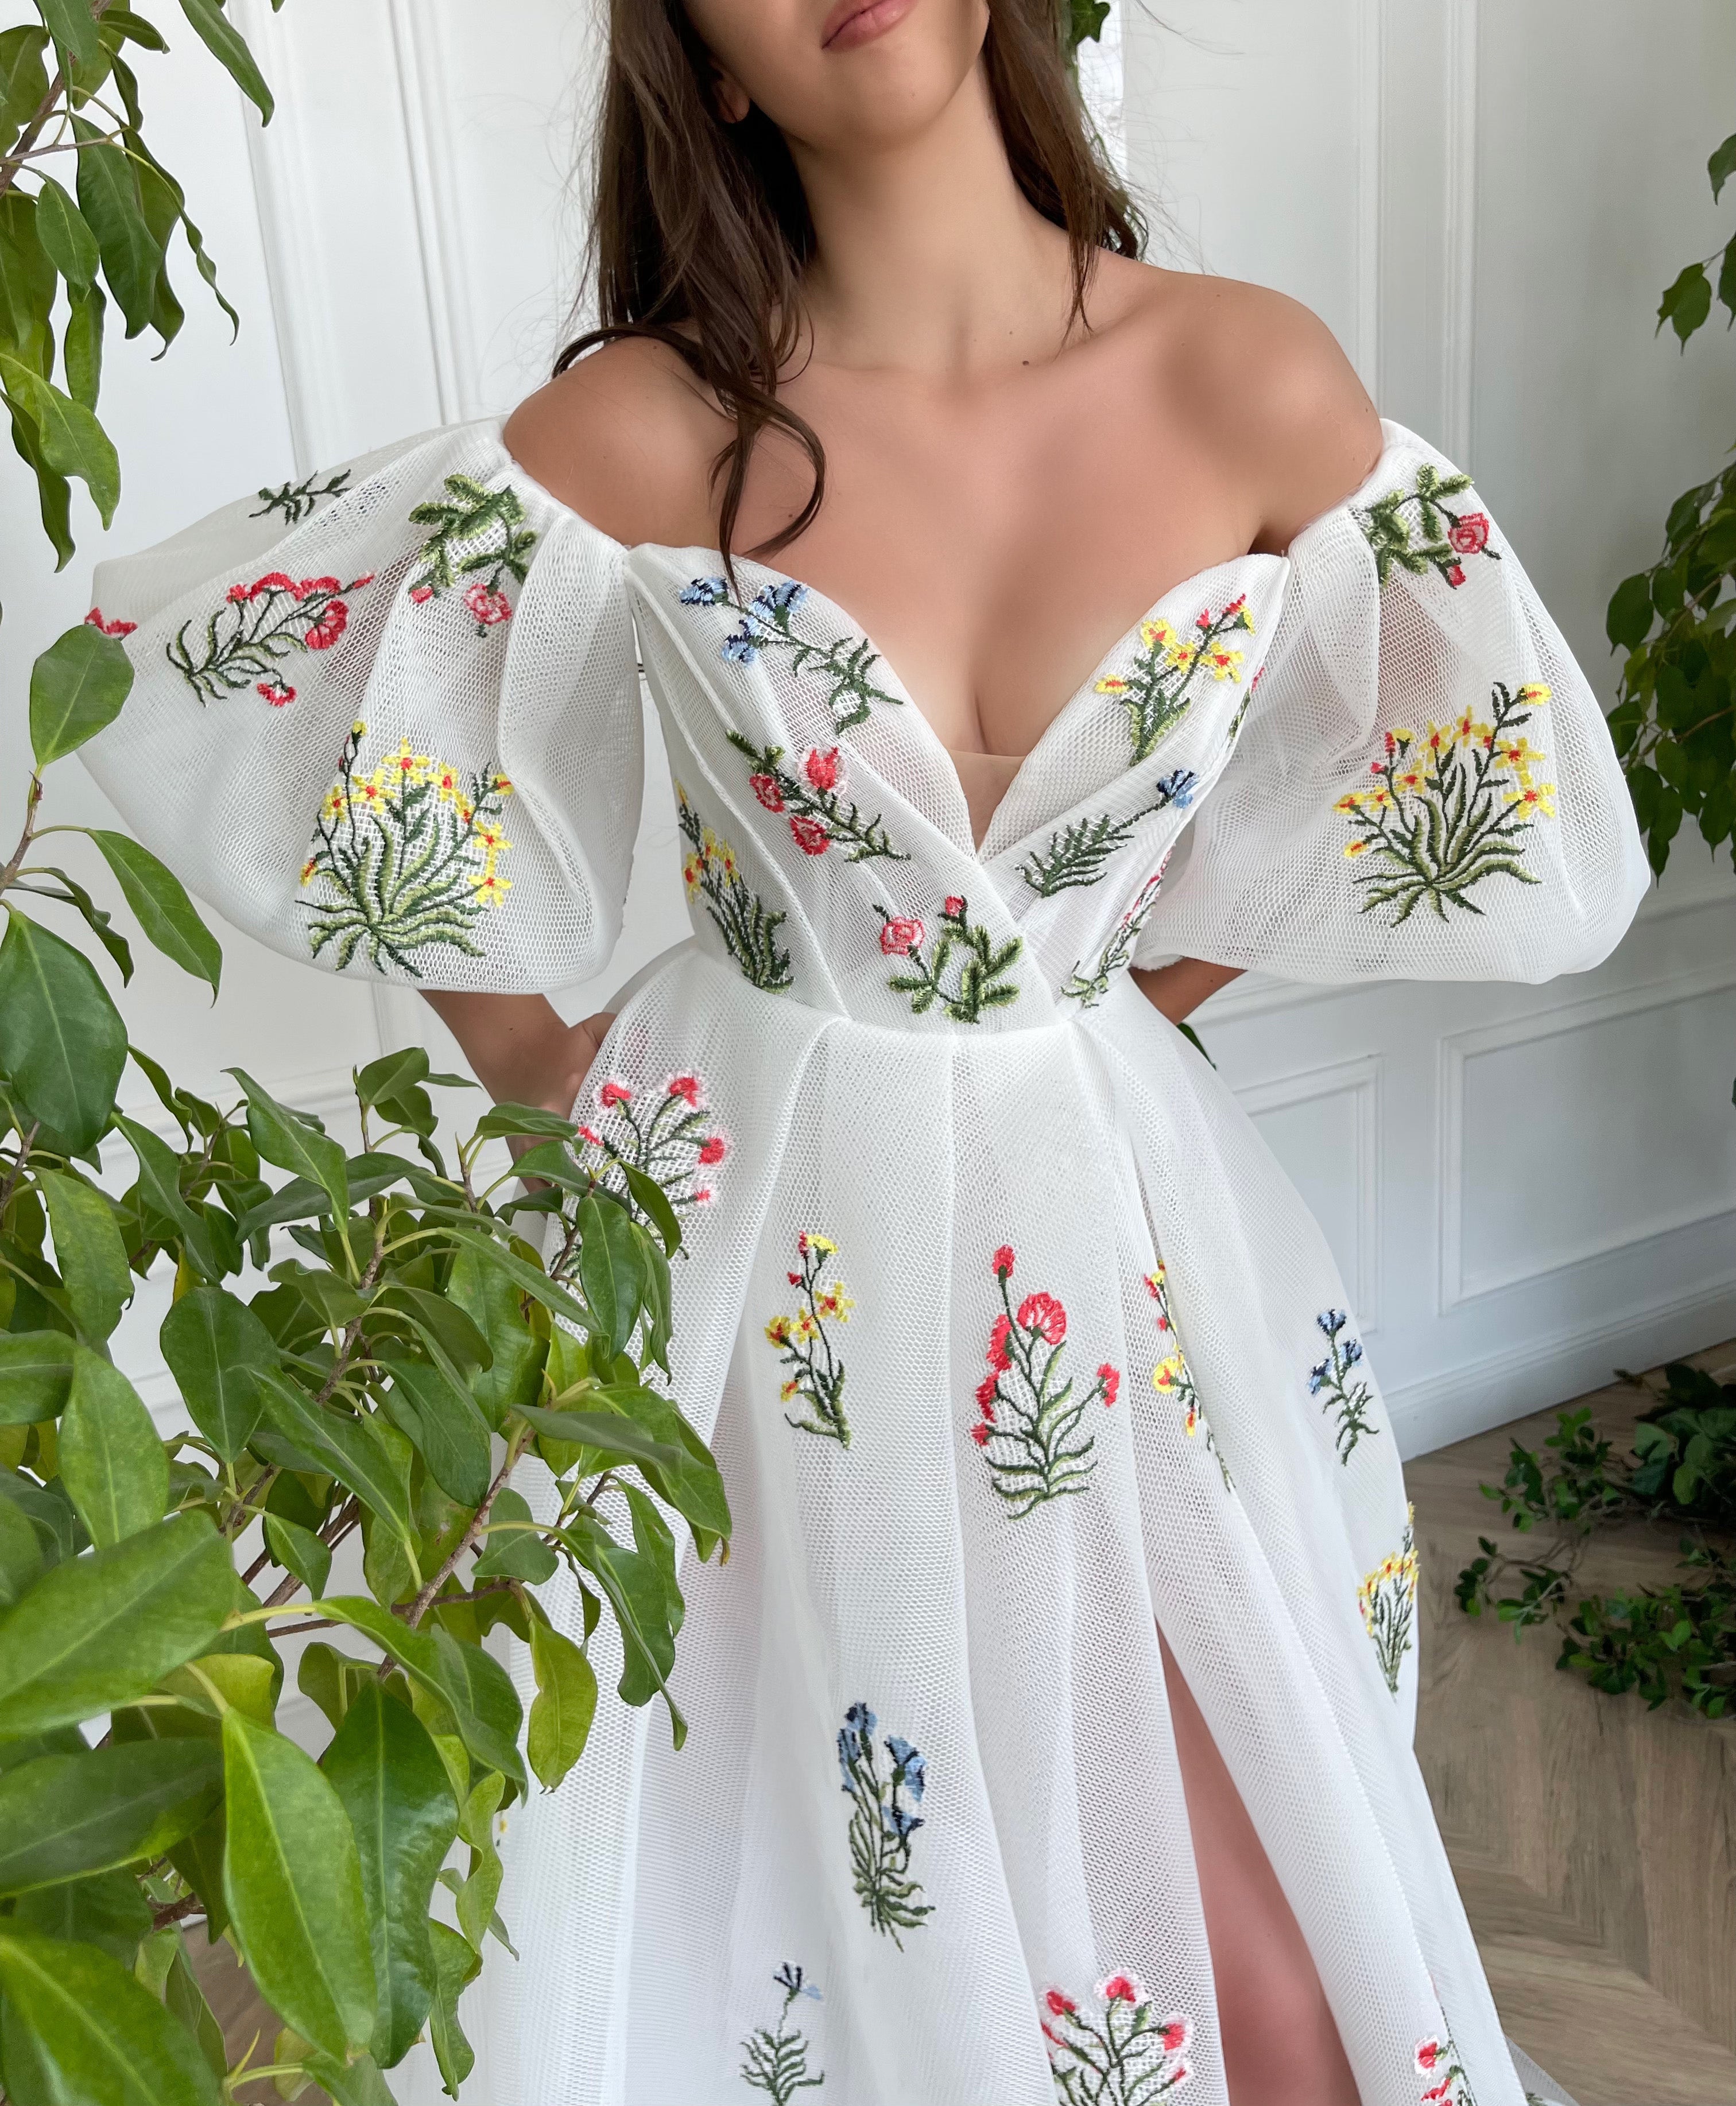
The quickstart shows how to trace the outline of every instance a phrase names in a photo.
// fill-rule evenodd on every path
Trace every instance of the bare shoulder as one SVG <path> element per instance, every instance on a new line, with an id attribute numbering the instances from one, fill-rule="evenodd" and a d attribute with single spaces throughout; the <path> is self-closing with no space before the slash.
<path id="1" fill-rule="evenodd" d="M 545 489 L 602 531 L 628 545 L 655 541 L 676 546 L 711 539 L 708 481 L 711 461 L 729 436 L 729 426 L 707 400 L 679 356 L 665 345 L 645 338 L 624 338 L 590 353 L 519 405 L 506 422 L 503 439 L 509 452 Z"/>
<path id="2" fill-rule="evenodd" d="M 1189 413 L 1231 474 L 1246 478 L 1261 522 L 1257 547 L 1281 553 L 1303 526 L 1353 493 L 1379 460 L 1383 438 L 1379 416 L 1342 347 L 1323 321 L 1303 303 L 1269 289 L 1223 279 L 1168 273 L 1175 326 L 1166 333 L 1169 375 L 1185 398 Z"/>

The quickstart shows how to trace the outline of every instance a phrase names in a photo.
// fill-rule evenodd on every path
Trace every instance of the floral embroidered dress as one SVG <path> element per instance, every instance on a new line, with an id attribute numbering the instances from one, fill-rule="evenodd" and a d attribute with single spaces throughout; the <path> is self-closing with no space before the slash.
<path id="1" fill-rule="evenodd" d="M 1395 1440 L 1324 1239 L 1226 1086 L 1132 984 L 1126 967 L 1183 952 L 1308 981 L 1547 976 L 1595 966 L 1628 925 L 1646 874 L 1612 747 L 1586 683 L 1466 478 L 1397 426 L 1367 485 L 1298 535 L 1287 558 L 1249 554 L 1166 592 L 1057 714 L 975 848 L 958 778 L 915 698 L 841 607 L 773 570 L 701 549 L 621 546 L 537 488 L 486 423 L 436 433 L 234 508 L 99 578 L 106 618 L 130 625 L 136 692 L 89 761 L 141 836 L 237 926 L 325 970 L 433 988 L 543 990 L 599 972 L 617 939 L 641 794 L 640 658 L 675 775 L 693 936 L 635 981 L 578 1109 L 592 1162 L 646 1169 L 686 1215 L 675 1306 L 677 1393 L 720 1458 L 737 1526 L 729 1564 L 688 1562 L 676 1692 L 692 1726 L 681 1753 L 649 1712 L 606 1704 L 576 1771 L 514 1819 L 505 1910 L 525 1957 L 494 1967 L 467 2011 L 487 2106 L 712 2106 L 815 2090 L 841 2106 L 1226 2106 L 1212 1970 L 1156 1633 L 1160 1624 L 1222 1753 L 1311 1948 L 1366 2106 L 1523 2106 L 1523 2098 L 1414 1759 L 1416 1560 Z"/>

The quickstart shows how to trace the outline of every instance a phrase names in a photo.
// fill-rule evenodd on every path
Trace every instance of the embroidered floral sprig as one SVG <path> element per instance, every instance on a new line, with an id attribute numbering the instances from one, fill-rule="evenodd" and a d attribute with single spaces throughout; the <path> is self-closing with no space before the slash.
<path id="1" fill-rule="evenodd" d="M 749 783 L 758 802 L 768 811 L 787 818 L 792 837 L 805 854 L 818 857 L 835 844 L 847 847 L 844 860 L 854 863 L 877 858 L 909 861 L 909 854 L 894 847 L 877 814 L 871 820 L 863 818 L 858 806 L 843 796 L 845 768 L 839 747 L 809 749 L 798 773 L 781 765 L 786 750 L 775 745 L 759 748 L 738 732 L 729 732 L 729 741 L 750 762 Z"/>
<path id="2" fill-rule="evenodd" d="M 1336 1409 L 1335 1449 L 1341 1463 L 1347 1463 L 1362 1434 L 1375 1435 L 1379 1431 L 1368 1414 L 1374 1399 L 1370 1386 L 1365 1378 L 1349 1379 L 1364 1357 L 1360 1341 L 1347 1335 L 1348 1312 L 1331 1308 L 1318 1315 L 1315 1321 L 1328 1342 L 1328 1356 L 1310 1369 L 1309 1392 L 1323 1398 L 1322 1409 Z"/>
<path id="3" fill-rule="evenodd" d="M 295 526 L 312 513 L 321 499 L 343 493 L 352 471 L 347 468 L 339 470 L 322 484 L 318 482 L 316 472 L 296 485 L 287 482 L 276 490 L 262 486 L 256 493 L 262 501 L 259 509 L 248 515 L 251 518 L 264 518 L 280 510 L 287 526 Z"/>
<path id="4" fill-rule="evenodd" d="M 1145 621 L 1138 630 L 1139 649 L 1128 673 L 1106 676 L 1096 682 L 1096 692 L 1119 697 L 1127 710 L 1133 764 L 1143 761 L 1188 711 L 1198 680 L 1203 674 L 1219 681 L 1240 682 L 1245 653 L 1224 640 L 1236 632 L 1253 633 L 1254 625 L 1243 594 L 1216 614 L 1203 609 L 1189 635 L 1183 638 L 1165 616 Z"/>
<path id="5" fill-rule="evenodd" d="M 985 1010 L 1005 1006 L 1018 997 L 1019 986 L 1007 976 L 1023 949 L 1023 938 L 1016 934 L 997 946 L 985 927 L 971 923 L 967 898 L 952 894 L 945 899 L 939 917 L 940 936 L 930 948 L 926 927 L 918 918 L 891 916 L 882 907 L 880 944 L 883 956 L 908 959 L 910 970 L 888 979 L 890 989 L 909 996 L 912 1012 L 922 1015 L 938 1001 L 947 1016 L 955 1022 L 977 1024 Z"/>
<path id="6" fill-rule="evenodd" d="M 298 652 L 323 651 L 337 643 L 345 633 L 350 616 L 347 598 L 373 583 L 373 573 L 364 573 L 345 584 L 333 576 L 295 580 L 282 571 L 272 571 L 250 582 L 230 585 L 222 607 L 207 623 L 203 649 L 196 657 L 187 636 L 194 624 L 190 617 L 165 647 L 166 656 L 203 702 L 253 686 L 269 701 L 280 703 L 294 697 L 272 676 L 277 664 Z"/>
<path id="7" fill-rule="evenodd" d="M 1189 2082 L 1194 2072 L 1186 2056 L 1192 2035 L 1191 2020 L 1182 2014 L 1155 2019 L 1152 2001 L 1138 1978 L 1125 1971 L 1112 1974 L 1096 1986 L 1095 1998 L 1103 2006 L 1101 2015 L 1083 2012 L 1078 2001 L 1056 1987 L 1047 1990 L 1042 2001 L 1042 2024 L 1059 2099 L 1064 2106 L 1147 2106 Z"/>
<path id="8" fill-rule="evenodd" d="M 1169 858 L 1169 853 L 1116 922 L 1089 973 L 1084 960 L 1079 961 L 1061 991 L 1064 997 L 1077 1001 L 1084 1010 L 1092 1008 L 1106 996 L 1115 975 L 1130 964 L 1141 934 L 1159 898 Z"/>
<path id="9" fill-rule="evenodd" d="M 810 2045 L 802 2031 L 789 2023 L 791 2009 L 798 1998 L 822 2001 L 820 1988 L 806 1980 L 803 1968 L 785 1962 L 772 1978 L 785 1995 L 775 2028 L 760 2026 L 741 2042 L 746 2059 L 738 2072 L 748 2086 L 763 2091 L 775 2106 L 788 2106 L 796 2091 L 823 2085 L 823 2072 L 810 2075 L 807 2063 Z"/>
<path id="10" fill-rule="evenodd" d="M 1397 1696 L 1403 1656 L 1411 1648 L 1419 1566 L 1415 1548 L 1414 1504 L 1407 1507 L 1407 1517 L 1399 1550 L 1388 1555 L 1362 1579 L 1358 1592 L 1358 1606 L 1390 1692 Z"/>
<path id="11" fill-rule="evenodd" d="M 1181 768 L 1171 771 L 1154 783 L 1154 800 L 1126 818 L 1116 819 L 1106 813 L 1082 818 L 1052 832 L 1044 849 L 1033 852 L 1020 871 L 1026 884 L 1040 896 L 1051 897 L 1065 889 L 1093 885 L 1099 880 L 1110 859 L 1129 842 L 1142 821 L 1170 806 L 1186 810 L 1192 804 L 1198 777 L 1192 769 Z"/>
<path id="12" fill-rule="evenodd" d="M 780 1399 L 787 1404 L 800 1398 L 806 1409 L 804 1417 L 785 1416 L 787 1425 L 850 1446 L 851 1433 L 843 1401 L 846 1368 L 827 1329 L 828 1322 L 845 1324 L 855 1305 L 841 1280 L 824 1281 L 823 1276 L 837 1248 L 832 1238 L 805 1230 L 797 1238 L 800 1270 L 787 1273 L 788 1284 L 799 1291 L 802 1303 L 794 1315 L 775 1315 L 767 1324 L 765 1334 L 791 1373 L 781 1385 Z"/>
<path id="13" fill-rule="evenodd" d="M 1549 688 L 1532 682 L 1512 691 L 1498 681 L 1492 691 L 1492 720 L 1478 720 L 1469 709 L 1454 724 L 1430 726 L 1425 735 L 1398 727 L 1384 733 L 1384 757 L 1370 766 L 1375 785 L 1339 797 L 1333 809 L 1348 819 L 1353 832 L 1344 854 L 1357 866 L 1353 882 L 1363 890 L 1361 912 L 1390 907 L 1389 925 L 1400 926 L 1424 900 L 1444 921 L 1450 904 L 1476 914 L 1483 911 L 1469 894 L 1486 879 L 1501 875 L 1532 885 L 1542 881 L 1523 867 L 1524 839 L 1538 820 L 1555 817 L 1555 784 L 1536 777 L 1545 755 L 1531 746 L 1520 729 L 1550 697 Z"/>
<path id="14" fill-rule="evenodd" d="M 926 1761 L 910 1743 L 896 1735 L 887 1735 L 882 1745 L 890 1768 L 883 1774 L 874 1740 L 878 1719 L 865 1702 L 850 1705 L 836 1741 L 844 1792 L 854 1803 L 848 1834 L 855 1890 L 876 1931 L 890 1936 L 901 1950 L 900 1932 L 920 1927 L 934 1909 L 921 1899 L 922 1887 L 909 1875 L 913 1837 L 926 1822 L 913 1811 L 925 1796 Z"/>
<path id="15" fill-rule="evenodd" d="M 969 1430 L 989 1465 L 991 1483 L 1013 1519 L 1021 1517 L 1047 1501 L 1084 1490 L 1096 1465 L 1094 1435 L 1080 1432 L 1081 1423 L 1092 1403 L 1113 1408 L 1119 1391 L 1120 1373 L 1107 1361 L 1098 1367 L 1090 1387 L 1075 1397 L 1073 1378 L 1061 1379 L 1061 1364 L 1068 1324 L 1067 1311 L 1056 1297 L 1042 1290 L 1025 1295 L 1015 1310 L 1009 1289 L 1016 1258 L 1011 1246 L 1002 1245 L 990 1261 L 1003 1307 L 992 1328 L 986 1352 L 989 1370 L 976 1391 L 976 1419 Z"/>
<path id="16" fill-rule="evenodd" d="M 618 1077 L 606 1078 L 594 1091 L 593 1113 L 578 1128 L 576 1153 L 599 1183 L 625 1197 L 631 1197 L 628 1170 L 653 1180 L 677 1212 L 709 1203 L 713 1197 L 710 1175 L 729 1154 L 729 1139 L 717 1126 L 706 1100 L 705 1084 L 697 1073 L 671 1075 L 658 1094 L 638 1091 Z"/>
<path id="17" fill-rule="evenodd" d="M 1420 2106 L 1476 2106 L 1474 2094 L 1450 2029 L 1444 2040 L 1432 2036 L 1417 2043 L 1414 2059 L 1417 2073 L 1428 2081 L 1420 2096 Z"/>
<path id="18" fill-rule="evenodd" d="M 500 773 L 463 775 L 449 763 L 412 752 L 408 739 L 367 773 L 357 765 L 367 726 L 357 721 L 340 753 L 338 778 L 321 805 L 312 847 L 301 873 L 312 956 L 332 948 L 340 971 L 363 949 L 376 970 L 387 961 L 419 979 L 419 954 L 432 948 L 450 948 L 471 957 L 485 955 L 474 934 L 485 911 L 499 904 L 513 882 L 498 872 L 500 858 L 511 846 L 502 831 L 502 815 L 513 785 Z"/>
<path id="19" fill-rule="evenodd" d="M 793 978 L 791 957 L 778 943 L 777 931 L 787 917 L 783 911 L 769 908 L 742 876 L 734 849 L 700 819 L 682 786 L 677 782 L 678 823 L 689 849 L 683 862 L 683 876 L 689 897 L 702 896 L 709 916 L 730 955 L 751 984 L 770 992 L 791 986 Z"/>
<path id="20" fill-rule="evenodd" d="M 409 587 L 409 598 L 419 605 L 438 598 L 466 577 L 472 580 L 461 594 L 480 634 L 509 619 L 514 609 L 501 585 L 507 575 L 522 585 L 527 577 L 530 553 L 538 537 L 536 531 L 525 526 L 523 503 L 510 485 L 493 491 L 470 477 L 454 473 L 443 479 L 447 499 L 426 501 L 414 507 L 408 516 L 412 523 L 433 528 L 419 553 L 423 567 Z"/>
<path id="21" fill-rule="evenodd" d="M 1373 551 L 1379 585 L 1384 588 L 1395 567 L 1417 576 L 1433 569 L 1452 589 L 1466 583 L 1463 559 L 1480 555 L 1500 561 L 1499 552 L 1489 545 L 1492 522 L 1483 511 L 1455 512 L 1445 501 L 1471 489 L 1471 477 L 1457 470 L 1444 476 L 1429 463 L 1420 466 L 1412 488 L 1397 488 L 1355 514 Z"/>
<path id="22" fill-rule="evenodd" d="M 1172 1307 L 1166 1262 L 1160 1260 L 1154 1272 L 1146 1275 L 1146 1285 L 1156 1306 L 1156 1326 L 1167 1351 L 1154 1368 L 1151 1382 L 1155 1393 L 1182 1406 L 1185 1433 L 1191 1440 L 1204 1426 L 1207 1451 L 1217 1460 L 1226 1490 L 1232 1488 L 1232 1479 L 1209 1422 L 1205 1419 L 1196 1387 L 1180 1342 Z"/>
<path id="23" fill-rule="evenodd" d="M 798 634 L 791 616 L 809 594 L 806 585 L 787 579 L 763 587 L 747 603 L 736 598 L 722 576 L 693 580 L 678 595 L 682 605 L 724 608 L 737 616 L 738 626 L 724 639 L 720 652 L 726 660 L 747 666 L 756 662 L 763 650 L 782 652 L 792 674 L 817 674 L 827 685 L 827 700 L 836 728 L 841 731 L 866 720 L 874 703 L 901 705 L 903 698 L 879 686 L 872 677 L 880 657 L 865 635 L 846 634 L 821 643 Z"/>

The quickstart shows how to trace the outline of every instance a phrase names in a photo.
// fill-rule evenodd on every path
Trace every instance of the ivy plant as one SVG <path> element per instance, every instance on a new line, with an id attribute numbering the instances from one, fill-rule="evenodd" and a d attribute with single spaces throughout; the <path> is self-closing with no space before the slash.
<path id="1" fill-rule="evenodd" d="M 1725 1716 L 1736 1689 L 1736 1381 L 1720 1381 L 1685 1362 L 1666 1369 L 1662 1391 L 1640 1418 L 1627 1457 L 1595 1430 L 1589 1406 L 1562 1411 L 1541 1454 L 1514 1441 L 1504 1482 L 1479 1487 L 1485 1497 L 1499 1502 L 1517 1532 L 1550 1531 L 1549 1544 L 1528 1557 L 1501 1551 L 1491 1538 L 1479 1538 L 1480 1555 L 1459 1573 L 1455 1598 L 1473 1616 L 1491 1611 L 1517 1630 L 1550 1621 L 1563 1632 L 1558 1667 L 1581 1674 L 1593 1687 L 1614 1695 L 1635 1690 L 1653 1709 L 1676 1696 L 1709 1718 Z M 1572 1576 L 1598 1531 L 1641 1520 L 1681 1524 L 1680 1580 L 1662 1587 L 1576 1597 Z"/>
<path id="2" fill-rule="evenodd" d="M 1654 872 L 1662 873 L 1684 817 L 1692 818 L 1712 849 L 1730 842 L 1736 828 L 1736 464 L 1680 495 L 1667 513 L 1662 555 L 1652 567 L 1622 581 L 1609 603 L 1606 625 L 1612 646 L 1626 653 L 1616 706 L 1609 720 Z M 1736 323 L 1736 235 L 1720 251 L 1684 268 L 1662 295 L 1657 328 L 1671 325 L 1681 347 L 1709 320 L 1715 298 Z M 1715 201 L 1736 169 L 1736 134 L 1711 155 L 1708 168 Z"/>

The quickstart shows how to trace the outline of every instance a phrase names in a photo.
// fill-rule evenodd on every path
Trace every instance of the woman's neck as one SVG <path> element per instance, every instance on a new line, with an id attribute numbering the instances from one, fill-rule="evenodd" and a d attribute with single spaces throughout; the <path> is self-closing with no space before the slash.
<path id="1" fill-rule="evenodd" d="M 816 250 L 803 282 L 816 360 L 829 365 L 904 369 L 944 382 L 1054 356 L 1067 334 L 1072 286 L 1066 235 L 1034 211 L 1018 188 L 1006 157 L 982 65 L 978 63 L 939 119 L 917 134 L 872 149 L 823 153 L 791 140 L 816 234 Z"/>

